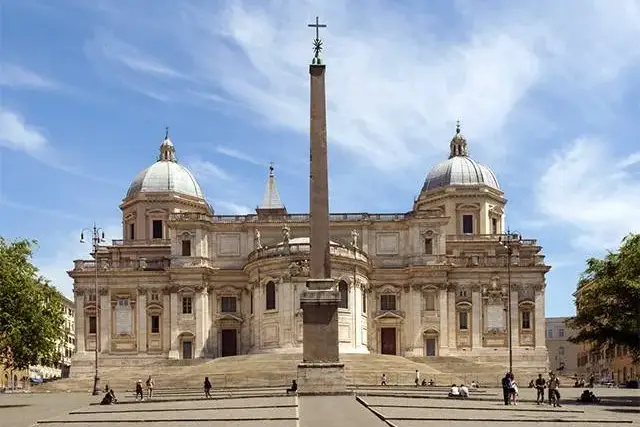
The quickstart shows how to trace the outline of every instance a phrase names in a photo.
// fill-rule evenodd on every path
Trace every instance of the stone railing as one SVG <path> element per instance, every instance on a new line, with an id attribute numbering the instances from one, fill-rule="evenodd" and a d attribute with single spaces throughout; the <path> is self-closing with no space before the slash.
<path id="1" fill-rule="evenodd" d="M 501 238 L 506 239 L 508 235 L 506 234 L 455 234 L 453 235 L 447 235 L 446 238 L 448 242 L 467 241 L 493 241 L 498 243 Z M 519 239 L 519 244 L 523 246 L 537 246 L 537 239 Z"/>
<path id="2" fill-rule="evenodd" d="M 127 245 L 138 246 L 171 246 L 171 239 L 158 239 L 136 240 L 130 240 L 116 239 L 112 241 L 112 246 L 123 246 Z"/>
<path id="3" fill-rule="evenodd" d="M 174 213 L 170 214 L 169 219 L 170 222 L 195 222 L 197 221 L 212 222 L 212 216 L 207 214 L 191 212 L 185 212 L 183 213 Z"/>
<path id="4" fill-rule="evenodd" d="M 145 271 L 155 271 L 168 269 L 170 265 L 170 260 L 165 258 L 159 259 L 148 259 L 126 260 L 112 261 L 114 260 L 104 261 L 100 261 L 99 266 L 100 266 L 99 270 L 105 271 L 110 270 L 115 270 L 134 271 L 138 270 Z M 95 270 L 96 261 L 76 260 L 74 262 L 74 271 L 84 271 Z"/>
<path id="5" fill-rule="evenodd" d="M 504 256 L 477 256 L 455 257 L 449 257 L 449 262 L 456 266 L 467 267 L 502 267 L 506 268 L 508 263 L 508 258 L 505 254 Z M 544 266 L 544 257 L 542 256 L 525 257 L 517 256 L 511 256 L 511 267 L 525 267 Z"/>
<path id="6" fill-rule="evenodd" d="M 184 257 L 180 256 L 178 257 L 172 257 L 170 263 L 170 268 L 198 268 L 202 267 L 209 268 L 214 268 L 213 262 L 209 258 L 203 257 L 197 257 L 193 256 L 189 257 Z"/>
<path id="7" fill-rule="evenodd" d="M 169 221 L 181 222 L 196 221 L 203 221 L 217 223 L 233 223 L 272 222 L 279 223 L 283 222 L 298 223 L 304 223 L 309 221 L 309 214 L 291 214 L 275 217 L 264 217 L 259 219 L 257 214 L 239 215 L 216 215 L 212 216 L 200 213 L 174 213 L 170 214 Z M 407 214 L 403 213 L 375 214 L 363 213 L 334 213 L 330 215 L 330 221 L 335 222 L 379 221 L 401 221 L 407 219 Z"/>
<path id="8" fill-rule="evenodd" d="M 310 244 L 306 241 L 305 243 L 285 244 L 281 244 L 273 246 L 268 246 L 252 251 L 248 256 L 248 262 L 252 262 L 259 259 L 298 255 L 300 254 L 309 256 L 310 250 Z M 368 256 L 361 250 L 357 248 L 350 248 L 337 244 L 330 244 L 330 255 L 335 256 L 353 259 L 367 263 L 369 262 Z"/>

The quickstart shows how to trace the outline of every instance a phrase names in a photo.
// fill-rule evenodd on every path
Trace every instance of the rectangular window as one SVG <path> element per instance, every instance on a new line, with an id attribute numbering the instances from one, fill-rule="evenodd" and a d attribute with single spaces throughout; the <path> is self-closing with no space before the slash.
<path id="1" fill-rule="evenodd" d="M 135 225 L 134 223 L 130 223 L 129 226 L 129 239 L 131 240 L 135 240 Z"/>
<path id="2" fill-rule="evenodd" d="M 363 288 L 362 293 L 362 313 L 366 313 L 367 311 L 367 297 L 366 292 Z"/>
<path id="3" fill-rule="evenodd" d="M 552 328 L 548 328 L 547 331 L 547 336 L 545 337 L 549 338 L 553 338 L 553 330 Z"/>
<path id="4" fill-rule="evenodd" d="M 96 334 L 97 326 L 96 320 L 96 316 L 89 316 L 89 334 Z"/>
<path id="5" fill-rule="evenodd" d="M 255 292 L 251 291 L 250 296 L 250 314 L 253 314 L 254 310 L 254 293 Z"/>
<path id="6" fill-rule="evenodd" d="M 92 294 L 89 294 L 89 301 L 91 302 L 95 302 L 96 300 L 96 295 L 94 293 L 90 293 Z"/>
<path id="7" fill-rule="evenodd" d="M 472 234 L 473 232 L 473 215 L 463 215 L 462 218 L 462 226 L 463 230 L 462 230 L 464 234 Z"/>
<path id="8" fill-rule="evenodd" d="M 460 311 L 462 312 L 459 312 L 459 329 L 462 330 L 468 330 L 468 312 L 464 311 Z"/>
<path id="9" fill-rule="evenodd" d="M 182 300 L 182 313 L 185 314 L 191 314 L 192 312 L 192 298 L 190 297 L 183 297 Z"/>
<path id="10" fill-rule="evenodd" d="M 498 234 L 498 221 L 496 218 L 492 218 L 492 234 Z"/>
<path id="11" fill-rule="evenodd" d="M 531 329 L 531 312 L 527 311 L 523 311 L 522 314 L 522 329 Z"/>
<path id="12" fill-rule="evenodd" d="M 425 241 L 425 254 L 430 255 L 434 254 L 433 253 L 433 239 L 429 238 L 426 238 Z"/>
<path id="13" fill-rule="evenodd" d="M 396 310 L 396 296 L 391 294 L 380 295 L 380 306 L 382 311 Z"/>
<path id="14" fill-rule="evenodd" d="M 160 316 L 156 315 L 152 316 L 151 317 L 151 333 L 156 334 L 160 332 Z"/>
<path id="15" fill-rule="evenodd" d="M 154 292 L 151 295 L 151 300 L 154 301 L 158 301 L 159 299 L 159 297 L 158 293 Z"/>
<path id="16" fill-rule="evenodd" d="M 163 237 L 163 221 L 161 220 L 153 220 L 152 223 L 152 238 L 155 239 L 162 239 Z"/>
<path id="17" fill-rule="evenodd" d="M 189 240 L 182 240 L 182 256 L 191 256 L 191 241 Z"/>
<path id="18" fill-rule="evenodd" d="M 230 313 L 234 313 L 237 311 L 236 308 L 236 297 L 221 297 L 221 312 Z"/>
<path id="19" fill-rule="evenodd" d="M 266 286 L 266 305 L 265 309 L 268 310 L 275 310 L 276 308 L 276 292 L 275 285 L 273 282 L 269 282 Z"/>
<path id="20" fill-rule="evenodd" d="M 426 302 L 425 300 L 426 305 L 425 309 L 428 311 L 434 311 L 436 310 L 435 295 L 434 293 L 427 293 L 426 296 Z"/>
<path id="21" fill-rule="evenodd" d="M 558 331 L 558 337 L 560 338 L 564 338 L 565 334 L 565 329 L 563 328 L 559 328 Z"/>

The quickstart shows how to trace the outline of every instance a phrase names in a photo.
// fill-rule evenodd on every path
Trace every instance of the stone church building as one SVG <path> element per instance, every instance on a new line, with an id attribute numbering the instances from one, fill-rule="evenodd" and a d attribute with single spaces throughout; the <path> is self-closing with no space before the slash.
<path id="1" fill-rule="evenodd" d="M 91 360 L 96 344 L 102 357 L 211 358 L 253 353 L 302 351 L 302 317 L 299 299 L 309 272 L 309 215 L 288 213 L 278 194 L 273 167 L 269 169 L 264 200 L 253 215 L 216 215 L 191 172 L 177 161 L 174 145 L 167 135 L 162 143 L 157 161 L 134 178 L 120 207 L 124 238 L 100 247 L 93 260 L 77 260 L 69 274 L 74 280 L 76 314 L 77 359 Z M 512 257 L 501 243 L 505 237 L 505 197 L 492 170 L 468 157 L 467 142 L 458 127 L 450 143 L 450 156 L 432 168 L 411 210 L 405 213 L 331 213 L 332 275 L 340 292 L 339 319 L 340 352 L 347 353 L 377 353 L 410 356 L 454 356 L 485 360 L 506 360 L 508 352 L 508 309 L 510 305 L 514 365 L 546 366 L 544 299 L 546 265 L 541 246 L 533 239 L 519 239 L 511 245 Z M 96 267 L 99 292 L 95 295 Z M 508 300 L 509 274 L 512 294 Z"/>

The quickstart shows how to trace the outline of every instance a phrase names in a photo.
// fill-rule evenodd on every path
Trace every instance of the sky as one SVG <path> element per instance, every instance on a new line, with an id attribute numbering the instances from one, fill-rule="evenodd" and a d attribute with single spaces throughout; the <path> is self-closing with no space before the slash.
<path id="1" fill-rule="evenodd" d="M 289 212 L 308 212 L 308 72 L 314 31 L 306 26 L 318 16 L 329 26 L 322 30 L 327 86 L 331 210 L 335 212 L 408 212 L 431 167 L 445 158 L 459 118 L 472 158 L 493 168 L 507 199 L 507 224 L 526 238 L 537 238 L 552 269 L 547 275 L 546 316 L 561 316 L 574 314 L 572 293 L 587 258 L 615 250 L 626 233 L 639 232 L 640 192 L 640 102 L 640 0 L 501 1 L 335 0 L 212 1 L 0 0 L 0 236 L 38 240 L 34 263 L 66 296 L 72 296 L 72 282 L 66 273 L 78 258 L 89 258 L 90 246 L 78 242 L 81 229 L 98 224 L 109 239 L 122 238 L 119 206 L 134 175 L 154 162 L 167 125 L 180 162 L 192 169 L 217 214 L 246 214 L 262 201 L 269 161 L 274 161 L 280 194 Z"/>

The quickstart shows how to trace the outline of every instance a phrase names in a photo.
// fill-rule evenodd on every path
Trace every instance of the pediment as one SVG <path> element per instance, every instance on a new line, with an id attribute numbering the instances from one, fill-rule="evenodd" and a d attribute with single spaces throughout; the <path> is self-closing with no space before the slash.
<path id="1" fill-rule="evenodd" d="M 234 321 L 238 323 L 243 323 L 243 319 L 238 314 L 234 313 L 223 312 L 219 314 L 218 319 L 218 320 L 223 321 L 225 320 L 230 321 Z"/>
<path id="2" fill-rule="evenodd" d="M 374 317 L 374 320 L 389 319 L 397 320 L 399 319 L 403 319 L 403 316 L 393 311 L 384 311 Z"/>

